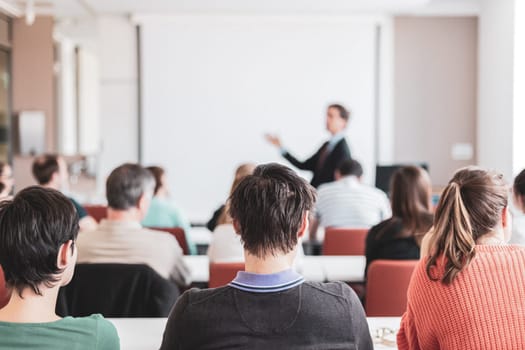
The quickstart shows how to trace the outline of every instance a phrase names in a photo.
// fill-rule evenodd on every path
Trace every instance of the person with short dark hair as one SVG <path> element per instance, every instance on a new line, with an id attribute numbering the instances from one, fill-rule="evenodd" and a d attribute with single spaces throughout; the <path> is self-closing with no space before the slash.
<path id="1" fill-rule="evenodd" d="M 5 349 L 87 349 L 112 350 L 119 349 L 119 340 L 115 327 L 100 315 L 77 318 L 67 317 L 62 319 L 56 315 L 55 310 L 59 288 L 69 283 L 73 275 L 77 254 L 76 240 L 79 229 L 77 213 L 71 201 L 56 190 L 33 186 L 20 191 L 12 200 L 6 200 L 0 203 L 0 263 L 5 275 L 6 284 L 11 290 L 10 302 L 0 310 L 0 348 Z"/>
<path id="2" fill-rule="evenodd" d="M 512 199 L 509 204 L 510 209 L 512 214 L 512 236 L 510 242 L 516 244 L 525 245 L 525 168 L 515 177 L 514 182 L 512 188 Z"/>
<path id="3" fill-rule="evenodd" d="M 187 286 L 190 282 L 190 276 L 189 271 L 183 259 L 183 252 L 176 239 L 168 233 L 142 228 L 141 222 L 148 210 L 155 186 L 155 180 L 150 171 L 137 164 L 126 163 L 113 170 L 106 181 L 106 193 L 108 204 L 107 219 L 103 219 L 96 230 L 89 232 L 83 232 L 78 238 L 79 255 L 78 262 L 87 263 L 115 263 L 144 264 L 148 265 L 164 278 L 172 280 L 180 286 Z"/>
<path id="4" fill-rule="evenodd" d="M 390 217 L 391 213 L 390 203 L 385 193 L 378 189 L 364 184 L 361 181 L 363 170 L 361 164 L 355 160 L 348 159 L 341 162 L 338 166 L 335 173 L 335 182 L 322 185 L 318 190 L 318 200 L 315 212 L 315 218 L 311 226 L 310 235 L 310 240 L 315 240 L 318 226 L 326 228 L 331 227 L 356 228 L 369 228 Z"/>
<path id="5" fill-rule="evenodd" d="M 69 175 L 67 165 L 63 157 L 53 154 L 45 154 L 38 157 L 33 161 L 32 168 L 32 172 L 35 179 L 40 186 L 61 191 L 67 186 Z M 81 231 L 94 229 L 97 225 L 96 220 L 89 216 L 86 210 L 73 198 L 69 197 L 76 209 L 80 219 L 79 223 Z"/>
<path id="6" fill-rule="evenodd" d="M 326 122 L 326 128 L 331 135 L 330 140 L 325 142 L 317 152 L 305 161 L 301 161 L 296 158 L 284 148 L 280 139 L 276 135 L 266 134 L 267 141 L 280 149 L 282 156 L 298 169 L 312 171 L 313 175 L 311 181 L 311 185 L 316 188 L 325 183 L 331 182 L 335 180 L 334 175 L 336 168 L 343 160 L 351 159 L 351 154 L 347 143 L 345 139 L 345 131 L 350 118 L 350 113 L 345 107 L 340 104 L 332 104 L 327 107 Z"/>
<path id="7" fill-rule="evenodd" d="M 142 221 L 142 225 L 146 227 L 170 228 L 179 227 L 183 229 L 190 254 L 194 255 L 197 254 L 197 250 L 196 246 L 193 242 L 189 233 L 191 229 L 191 224 L 182 210 L 171 200 L 167 183 L 165 171 L 162 167 L 156 166 L 150 166 L 145 169 L 151 172 L 155 180 L 154 195 L 152 199 L 147 213 L 145 217 Z"/>
<path id="8" fill-rule="evenodd" d="M 299 239 L 308 229 L 310 211 L 314 205 L 316 197 L 315 190 L 304 180 L 287 167 L 276 164 L 259 165 L 252 175 L 245 177 L 234 190 L 229 200 L 230 212 L 236 232 L 241 236 L 245 254 L 245 270 L 226 286 L 214 289 L 200 290 L 192 289 L 183 294 L 169 316 L 164 335 L 161 349 L 266 349 L 270 348 L 285 349 L 336 349 L 372 349 L 373 346 L 364 312 L 359 300 L 350 287 L 342 282 L 328 283 L 305 282 L 303 277 L 291 268 L 297 252 Z"/>

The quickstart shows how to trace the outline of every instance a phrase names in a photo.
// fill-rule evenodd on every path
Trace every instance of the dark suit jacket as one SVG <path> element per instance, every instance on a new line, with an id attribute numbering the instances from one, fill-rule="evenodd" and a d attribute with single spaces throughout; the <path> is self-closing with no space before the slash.
<path id="1" fill-rule="evenodd" d="M 287 152 L 283 155 L 288 161 L 296 167 L 302 170 L 309 170 L 314 172 L 313 177 L 311 181 L 311 185 L 316 188 L 321 184 L 334 181 L 334 173 L 338 165 L 344 160 L 351 159 L 350 151 L 346 141 L 344 138 L 338 142 L 326 158 L 323 165 L 320 169 L 317 169 L 319 158 L 323 149 L 329 142 L 325 142 L 323 145 L 316 153 L 305 161 L 300 161 Z"/>

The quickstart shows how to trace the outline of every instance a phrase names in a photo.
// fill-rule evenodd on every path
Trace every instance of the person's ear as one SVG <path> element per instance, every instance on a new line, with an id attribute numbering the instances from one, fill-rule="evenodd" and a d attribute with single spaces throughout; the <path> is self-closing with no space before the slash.
<path id="1" fill-rule="evenodd" d="M 308 231 L 309 227 L 309 222 L 310 212 L 308 211 L 306 211 L 301 222 L 301 225 L 297 234 L 298 238 L 302 238 Z"/>
<path id="2" fill-rule="evenodd" d="M 234 230 L 237 235 L 240 235 L 241 228 L 239 223 L 238 220 L 233 220 L 232 225 L 233 223 Z"/>
<path id="3" fill-rule="evenodd" d="M 142 214 L 143 212 L 143 215 L 146 215 L 148 209 L 151 201 L 151 197 L 146 193 L 143 193 L 140 197 L 137 204 L 137 207 Z"/>
<path id="4" fill-rule="evenodd" d="M 508 227 L 510 223 L 509 224 L 510 219 L 509 217 L 510 213 L 509 212 L 508 207 L 504 207 L 502 210 L 501 216 L 502 216 L 501 220 L 503 228 L 507 228 Z"/>
<path id="5" fill-rule="evenodd" d="M 334 178 L 336 181 L 340 179 L 342 178 L 340 177 L 342 177 L 340 172 L 339 170 L 335 170 L 334 174 Z"/>
<path id="6" fill-rule="evenodd" d="M 72 262 L 74 263 L 73 259 L 75 246 L 73 240 L 69 240 L 61 245 L 57 256 L 57 267 L 62 270 L 62 269 L 66 269 Z"/>

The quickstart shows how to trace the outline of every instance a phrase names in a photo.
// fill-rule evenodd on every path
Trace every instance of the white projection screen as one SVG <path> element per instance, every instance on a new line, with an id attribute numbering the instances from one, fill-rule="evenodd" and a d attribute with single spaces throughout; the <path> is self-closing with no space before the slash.
<path id="1" fill-rule="evenodd" d="M 366 182 L 372 182 L 375 163 L 375 72 L 376 52 L 375 37 L 376 23 L 373 19 L 345 17 L 204 16 L 180 16 L 141 19 L 141 152 L 143 164 L 165 166 L 173 198 L 188 214 L 193 221 L 204 222 L 210 217 L 214 209 L 226 200 L 235 168 L 242 162 L 279 162 L 287 164 L 278 151 L 263 139 L 266 132 L 278 134 L 287 148 L 299 158 L 310 156 L 329 136 L 325 129 L 325 111 L 328 104 L 339 101 L 350 108 L 352 113 L 347 135 L 353 157 L 364 165 Z M 307 172 L 300 173 L 309 179 L 311 175 Z"/>

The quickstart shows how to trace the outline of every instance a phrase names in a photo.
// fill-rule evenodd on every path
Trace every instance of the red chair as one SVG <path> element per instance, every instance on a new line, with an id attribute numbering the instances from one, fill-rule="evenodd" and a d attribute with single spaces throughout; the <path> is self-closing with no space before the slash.
<path id="1" fill-rule="evenodd" d="M 366 313 L 368 317 L 387 317 L 402 316 L 406 309 L 407 303 L 407 290 L 413 272 L 418 260 L 375 260 L 370 265 L 368 269 L 367 280 L 366 303 Z"/>
<path id="2" fill-rule="evenodd" d="M 236 276 L 238 271 L 244 271 L 245 267 L 244 262 L 240 263 L 210 263 L 209 281 L 208 288 L 215 288 L 220 287 L 226 285 L 232 281 Z"/>
<path id="3" fill-rule="evenodd" d="M 0 309 L 4 307 L 8 303 L 10 298 L 10 294 L 5 284 L 5 277 L 2 269 L 0 266 Z"/>
<path id="4" fill-rule="evenodd" d="M 325 231 L 325 236 L 323 246 L 323 255 L 365 255 L 365 243 L 368 229 L 333 228 L 327 228 Z"/>
<path id="5" fill-rule="evenodd" d="M 107 217 L 107 207 L 102 205 L 84 205 L 84 209 L 85 209 L 89 216 L 93 217 L 97 222 L 99 222 Z"/>
<path id="6" fill-rule="evenodd" d="M 189 255 L 189 247 L 186 240 L 185 232 L 182 228 L 178 227 L 167 228 L 159 227 L 148 227 L 149 229 L 166 232 L 169 233 L 175 237 L 183 251 L 184 256 L 185 255 Z"/>

